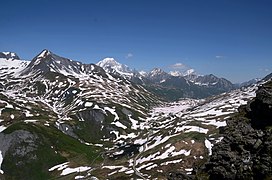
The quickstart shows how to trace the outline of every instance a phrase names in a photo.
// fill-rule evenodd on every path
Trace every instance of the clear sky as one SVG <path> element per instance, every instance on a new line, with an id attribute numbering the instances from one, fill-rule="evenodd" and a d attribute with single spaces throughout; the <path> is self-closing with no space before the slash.
<path id="1" fill-rule="evenodd" d="M 106 57 L 114 57 L 120 62 L 138 70 L 150 70 L 154 67 L 159 67 L 168 70 L 172 67 L 177 67 L 181 63 L 196 70 L 200 74 L 208 74 L 212 73 L 220 77 L 224 77 L 235 83 L 245 81 L 257 77 L 262 77 L 272 71 L 272 0 L 266 0 L 1 0 L 0 21 L 0 51 L 12 51 L 17 53 L 21 58 L 30 60 L 43 49 L 48 49 L 59 55 L 87 63 L 95 63 Z"/>

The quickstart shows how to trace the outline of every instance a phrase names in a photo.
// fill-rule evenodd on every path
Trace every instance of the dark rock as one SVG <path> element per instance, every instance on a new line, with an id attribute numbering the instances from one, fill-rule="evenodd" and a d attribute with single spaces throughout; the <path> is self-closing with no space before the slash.
<path id="1" fill-rule="evenodd" d="M 253 147 L 254 149 L 258 149 L 262 143 L 262 142 L 259 138 L 255 143 Z"/>
<path id="2" fill-rule="evenodd" d="M 73 129 L 70 125 L 63 123 L 61 123 L 57 128 L 63 132 L 63 133 L 68 135 L 76 139 L 78 139 L 78 136 L 74 133 Z"/>
<path id="3" fill-rule="evenodd" d="M 253 127 L 258 128 L 263 128 L 267 126 L 271 126 L 272 124 L 272 81 L 269 81 L 269 82 L 265 84 L 260 88 L 257 90 L 256 94 L 256 98 L 249 104 L 249 108 L 247 114 L 247 118 L 248 116 L 251 120 L 251 123 Z"/>
<path id="4" fill-rule="evenodd" d="M 167 179 L 170 180 L 190 180 L 194 179 L 193 176 L 185 174 L 186 173 L 180 172 L 171 172 L 173 173 L 169 173 Z"/>
<path id="5" fill-rule="evenodd" d="M 212 150 L 214 152 L 208 161 L 197 173 L 197 177 L 204 173 L 208 173 L 210 179 L 241 179 L 245 180 L 256 179 L 272 179 L 272 131 L 267 127 L 272 125 L 272 84 L 270 80 L 269 82 L 260 87 L 254 100 L 248 103 L 248 105 L 239 108 L 239 113 L 235 116 L 227 121 L 227 126 L 221 131 L 224 135 L 224 139 L 219 143 L 214 145 Z"/>
<path id="6" fill-rule="evenodd" d="M 0 150 L 3 157 L 3 159 L 4 159 L 7 153 L 12 154 L 12 156 L 21 157 L 26 157 L 31 160 L 38 158 L 30 153 L 36 150 L 38 146 L 37 144 L 38 136 L 31 133 L 27 131 L 22 130 L 18 130 L 8 134 L 0 133 Z"/>

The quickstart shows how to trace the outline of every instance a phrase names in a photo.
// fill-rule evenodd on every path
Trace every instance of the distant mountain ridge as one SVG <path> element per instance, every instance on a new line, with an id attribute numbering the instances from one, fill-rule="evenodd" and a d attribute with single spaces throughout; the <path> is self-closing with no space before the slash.
<path id="1" fill-rule="evenodd" d="M 238 87 L 242 87 L 249 86 L 253 84 L 255 84 L 261 80 L 261 78 L 256 78 L 249 80 L 250 81 L 243 82 L 239 84 L 238 83 Z"/>
<path id="2" fill-rule="evenodd" d="M 26 67 L 30 62 L 31 61 L 22 60 L 21 61 L 19 57 L 16 53 L 10 52 L 0 52 L 0 76 L 3 77 L 7 77 L 15 74 Z M 1 87 L 1 83 L 0 81 L 0 85 Z"/>
<path id="3" fill-rule="evenodd" d="M 0 52 L 0 58 L 7 59 L 16 60 L 14 59 L 19 60 L 20 59 L 18 55 L 16 53 L 12 52 Z"/>
<path id="4" fill-rule="evenodd" d="M 177 100 L 180 98 L 204 98 L 213 95 L 215 95 L 235 89 L 235 85 L 229 81 L 223 78 L 219 78 L 212 74 L 203 76 L 197 75 L 193 69 L 189 69 L 183 73 L 181 73 L 178 71 L 171 71 L 168 73 L 159 68 L 155 68 L 149 72 L 139 72 L 135 70 L 132 71 L 129 67 L 118 62 L 112 58 L 106 58 L 96 64 L 104 68 L 107 72 L 111 72 L 129 79 L 130 80 L 135 83 L 143 85 L 148 89 L 154 93 L 166 99 L 171 100 Z"/>

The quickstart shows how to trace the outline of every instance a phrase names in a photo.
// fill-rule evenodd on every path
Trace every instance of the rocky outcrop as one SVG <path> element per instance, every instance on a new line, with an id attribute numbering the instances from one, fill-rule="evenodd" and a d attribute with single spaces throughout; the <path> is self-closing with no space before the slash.
<path id="1" fill-rule="evenodd" d="M 230 119 L 227 126 L 224 131 L 225 136 L 221 143 L 216 144 L 213 149 L 213 153 L 209 161 L 205 166 L 204 171 L 208 173 L 210 179 L 253 179 L 261 177 L 262 179 L 266 177 L 271 177 L 272 173 L 271 169 L 272 165 L 271 152 L 272 154 L 272 144 L 271 142 L 272 138 L 270 130 L 257 130 L 251 127 L 251 125 L 245 122 L 245 119 L 241 118 L 237 118 L 235 119 Z"/>
<path id="2" fill-rule="evenodd" d="M 0 156 L 2 156 L 3 160 L 4 161 L 0 163 L 0 172 L 3 171 L 0 174 L 0 179 L 5 179 L 3 172 L 6 173 L 7 171 L 7 166 L 9 166 L 11 161 L 19 168 L 25 165 L 25 161 L 24 160 L 30 161 L 37 160 L 37 156 L 32 153 L 38 148 L 37 144 L 38 138 L 36 135 L 24 130 L 17 130 L 13 132 L 9 134 L 0 133 Z"/>
<path id="3" fill-rule="evenodd" d="M 175 172 L 173 173 L 169 173 L 167 178 L 170 180 L 193 180 L 194 178 L 194 176 L 188 175 L 182 172 Z"/>
<path id="4" fill-rule="evenodd" d="M 35 143 L 35 141 L 39 138 L 35 135 L 34 135 L 27 131 L 21 130 L 17 130 L 10 134 L 8 134 L 0 133 L 0 149 L 2 152 L 3 158 L 8 150 L 9 151 L 12 152 L 14 156 L 25 156 L 27 153 L 32 151 L 36 149 L 37 147 Z M 26 146 L 20 146 L 19 148 L 18 144 L 23 144 Z"/>
<path id="5" fill-rule="evenodd" d="M 262 179 L 272 179 L 272 131 L 271 127 L 272 123 L 272 81 L 269 82 L 260 87 L 256 93 L 256 98 L 245 106 L 240 107 L 238 114 L 227 121 L 227 126 L 223 129 L 224 139 L 212 148 L 213 153 L 208 162 L 196 174 L 196 179 L 203 179 L 204 177 L 208 179 Z"/>
<path id="6" fill-rule="evenodd" d="M 254 101 L 249 104 L 247 110 L 247 116 L 251 119 L 251 123 L 253 127 L 258 128 L 264 128 L 272 125 L 272 81 L 270 81 L 262 86 L 256 93 L 256 97 Z"/>

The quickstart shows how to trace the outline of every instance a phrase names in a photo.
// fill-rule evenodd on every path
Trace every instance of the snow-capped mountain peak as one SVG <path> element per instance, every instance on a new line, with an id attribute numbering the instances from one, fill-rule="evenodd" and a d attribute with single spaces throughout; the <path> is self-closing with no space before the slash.
<path id="1" fill-rule="evenodd" d="M 0 58 L 10 60 L 19 60 L 20 59 L 18 55 L 16 53 L 12 52 L 0 52 Z"/>
<path id="2" fill-rule="evenodd" d="M 118 68 L 122 67 L 122 64 L 118 62 L 113 58 L 109 57 L 105 58 L 97 63 L 98 66 L 103 67 L 109 66 L 112 67 L 118 67 Z"/>
<path id="3" fill-rule="evenodd" d="M 95 65 L 97 65 L 103 68 L 106 72 L 111 73 L 117 73 L 117 74 L 130 77 L 133 76 L 133 71 L 126 65 L 122 64 L 118 62 L 113 58 L 108 58 L 110 57 L 106 58 L 100 61 Z"/>
<path id="4" fill-rule="evenodd" d="M 36 57 L 39 58 L 43 58 L 49 55 L 50 54 L 52 53 L 48 50 L 46 49 L 45 49 Z"/>
<path id="5" fill-rule="evenodd" d="M 173 76 L 182 76 L 182 73 L 178 71 L 170 71 L 169 74 Z"/>
<path id="6" fill-rule="evenodd" d="M 13 74 L 18 72 L 26 67 L 30 62 L 31 61 L 20 60 L 19 56 L 16 53 L 12 52 L 0 52 L 0 76 L 3 77 L 9 76 Z"/>
<path id="7" fill-rule="evenodd" d="M 155 76 L 163 74 L 165 74 L 165 73 L 162 69 L 158 68 L 154 68 L 150 73 L 149 75 L 151 76 Z"/>
<path id="8" fill-rule="evenodd" d="M 195 74 L 195 70 L 193 69 L 190 69 L 186 70 L 183 74 L 183 76 L 188 76 L 194 74 Z"/>
<path id="9" fill-rule="evenodd" d="M 145 71 L 139 71 L 139 74 L 142 76 L 146 77 L 148 73 Z"/>
<path id="10" fill-rule="evenodd" d="M 189 69 L 183 72 L 177 71 L 171 71 L 168 73 L 172 76 L 177 76 L 175 77 L 181 76 L 185 76 L 196 75 L 196 74 L 194 69 Z"/>

